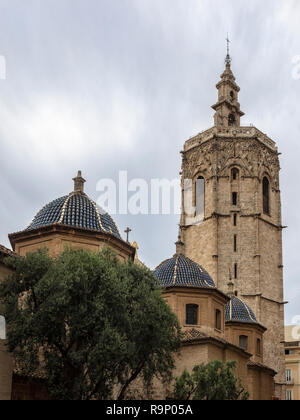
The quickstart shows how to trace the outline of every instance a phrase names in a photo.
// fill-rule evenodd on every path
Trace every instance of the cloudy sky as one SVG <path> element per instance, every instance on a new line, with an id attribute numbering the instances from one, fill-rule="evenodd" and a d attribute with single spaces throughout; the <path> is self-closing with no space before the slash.
<path id="1" fill-rule="evenodd" d="M 276 141 L 281 153 L 281 182 L 284 225 L 290 226 L 284 233 L 285 297 L 290 303 L 286 309 L 286 322 L 290 323 L 293 316 L 300 314 L 299 250 L 300 216 L 299 178 L 300 126 L 300 71 L 296 63 L 300 55 L 300 0 L 164 0 L 0 0 L 0 53 L 6 60 L 6 80 L 0 80 L 0 184 L 1 197 L 0 218 L 0 243 L 9 246 L 7 234 L 25 228 L 42 205 L 73 190 L 72 178 L 80 168 L 87 180 L 86 191 L 92 198 L 97 199 L 96 183 L 101 178 L 118 179 L 118 170 L 128 170 L 128 179 L 177 178 L 180 168 L 180 151 L 185 140 L 213 124 L 213 110 L 209 107 L 216 102 L 216 84 L 223 69 L 227 31 L 231 39 L 232 67 L 241 88 L 240 101 L 244 112 L 243 125 L 252 123 Z M 139 257 L 152 268 L 162 260 L 173 255 L 179 220 L 177 216 L 132 216 L 116 215 L 115 219 L 122 233 L 128 225 L 132 228 L 131 240 L 136 240 L 140 246 Z M 3 59 L 0 71 L 3 77 Z"/>

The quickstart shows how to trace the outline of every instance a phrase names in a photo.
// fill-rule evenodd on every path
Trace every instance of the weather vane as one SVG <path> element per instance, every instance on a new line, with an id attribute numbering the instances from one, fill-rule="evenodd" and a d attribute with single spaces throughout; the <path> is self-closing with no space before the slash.
<path id="1" fill-rule="evenodd" d="M 227 39 L 226 37 L 227 45 L 227 55 L 225 61 L 226 64 L 229 65 L 231 64 L 230 50 L 229 45 L 230 47 L 230 43 L 231 41 L 229 40 L 229 36 L 227 33 Z"/>

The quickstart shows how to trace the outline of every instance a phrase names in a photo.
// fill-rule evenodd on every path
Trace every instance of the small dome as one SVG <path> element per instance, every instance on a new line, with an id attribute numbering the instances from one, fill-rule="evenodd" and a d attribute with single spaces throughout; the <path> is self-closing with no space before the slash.
<path id="1" fill-rule="evenodd" d="M 83 192 L 83 185 L 85 181 L 81 176 L 80 171 L 75 179 L 74 177 L 75 186 L 74 191 L 68 195 L 57 199 L 44 206 L 37 214 L 25 231 L 28 231 L 55 224 L 75 227 L 107 233 L 111 234 L 121 239 L 117 226 L 109 214 L 104 212 L 102 209 Z"/>
<path id="2" fill-rule="evenodd" d="M 188 287 L 211 288 L 215 288 L 215 285 L 212 279 L 203 267 L 202 267 L 188 258 L 180 254 L 174 256 L 174 257 L 163 262 L 157 267 L 154 274 L 160 282 L 161 286 L 166 287 Z"/>
<path id="3" fill-rule="evenodd" d="M 253 323 L 257 323 L 256 317 L 255 317 L 254 313 L 250 307 L 237 297 L 233 296 L 229 302 L 227 304 L 225 310 L 225 318 L 226 322 L 232 322 Z"/>

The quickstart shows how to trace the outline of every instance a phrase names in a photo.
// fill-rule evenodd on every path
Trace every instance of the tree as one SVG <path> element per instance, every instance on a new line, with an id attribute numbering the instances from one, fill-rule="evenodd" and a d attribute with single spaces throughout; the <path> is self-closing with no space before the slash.
<path id="1" fill-rule="evenodd" d="M 50 258 L 46 250 L 29 254 L 25 257 L 9 257 L 6 263 L 13 267 L 14 273 L 0 285 L 0 299 L 4 304 L 4 312 L 8 325 L 8 345 L 22 374 L 26 376 L 34 376 L 42 374 L 45 379 L 51 399 L 85 400 L 94 399 L 125 398 L 129 388 L 138 378 L 142 378 L 144 384 L 150 386 L 155 376 L 163 380 L 170 380 L 174 364 L 173 354 L 179 349 L 181 337 L 180 329 L 177 319 L 163 299 L 157 281 L 151 272 L 132 263 L 121 263 L 111 251 L 105 250 L 100 253 L 93 253 L 83 250 L 66 249 L 57 259 Z"/>
<path id="2" fill-rule="evenodd" d="M 174 387 L 174 399 L 177 400 L 239 400 L 239 399 L 246 400 L 249 398 L 249 394 L 242 388 L 241 380 L 236 378 L 235 373 L 236 365 L 236 361 L 230 361 L 225 364 L 217 360 L 211 362 L 206 365 L 202 364 L 194 367 L 191 375 L 185 370 L 181 376 L 176 379 Z"/>

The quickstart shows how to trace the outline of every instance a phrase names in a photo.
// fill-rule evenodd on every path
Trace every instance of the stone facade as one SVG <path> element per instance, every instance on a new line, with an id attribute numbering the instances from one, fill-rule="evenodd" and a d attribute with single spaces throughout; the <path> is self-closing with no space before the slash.
<path id="1" fill-rule="evenodd" d="M 240 127 L 240 115 L 238 96 L 239 88 L 236 84 L 228 62 L 221 81 L 217 86 L 219 93 L 219 102 L 212 108 L 216 110 L 214 127 L 190 139 L 185 143 L 182 155 L 182 211 L 180 237 L 184 245 L 185 255 L 205 267 L 215 281 L 218 288 L 226 293 L 228 289 L 228 282 L 233 280 L 236 293 L 254 310 L 259 322 L 266 326 L 267 330 L 264 339 L 264 347 L 265 363 L 278 372 L 276 379 L 278 396 L 283 397 L 282 386 L 285 382 L 284 371 L 284 313 L 283 290 L 282 239 L 281 205 L 279 183 L 279 175 L 280 167 L 276 145 L 271 139 L 254 127 Z M 205 193 L 204 214 L 197 215 L 197 180 L 201 177 L 205 181 Z M 267 193 L 264 189 L 264 182 L 267 186 Z"/>
<path id="2" fill-rule="evenodd" d="M 276 372 L 264 365 L 263 338 L 266 328 L 256 323 L 225 322 L 225 305 L 229 302 L 230 298 L 218 290 L 187 287 L 172 287 L 164 290 L 163 297 L 177 316 L 185 336 L 180 353 L 176 358 L 176 366 L 173 377 L 180 376 L 185 369 L 191 373 L 194 366 L 216 360 L 224 362 L 235 360 L 237 363 L 236 376 L 240 379 L 245 390 L 249 392 L 250 400 L 271 400 L 275 394 L 274 376 Z M 186 309 L 188 304 L 195 304 L 199 307 L 197 323 L 192 326 L 186 324 Z M 172 396 L 167 388 L 157 385 L 155 398 Z M 248 335 L 248 341 L 247 350 L 242 349 L 239 344 L 240 335 Z M 216 310 L 220 311 L 220 327 L 216 327 Z M 258 338 L 261 344 L 260 349 L 256 346 Z"/>

